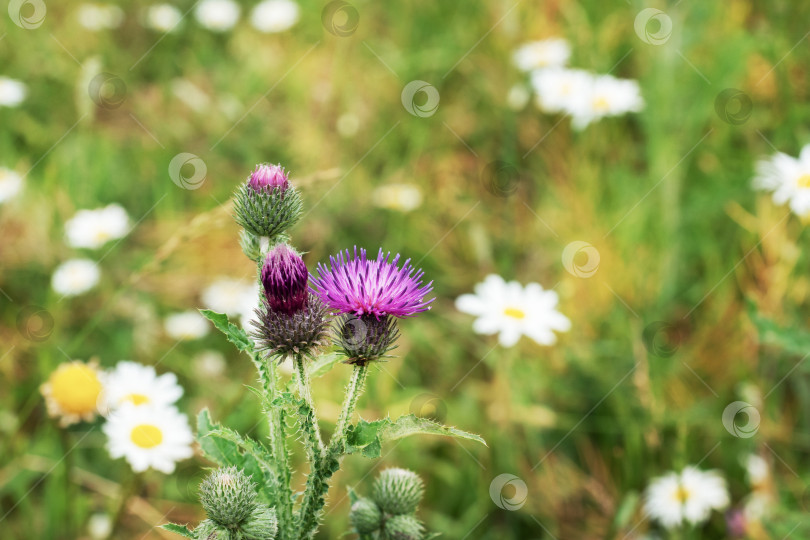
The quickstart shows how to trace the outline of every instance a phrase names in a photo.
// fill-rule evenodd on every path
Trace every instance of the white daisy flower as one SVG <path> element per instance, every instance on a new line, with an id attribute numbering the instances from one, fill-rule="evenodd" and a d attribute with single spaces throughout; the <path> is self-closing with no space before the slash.
<path id="1" fill-rule="evenodd" d="M 130 361 L 119 361 L 113 370 L 107 373 L 104 378 L 104 390 L 101 397 L 101 410 L 106 413 L 122 406 L 127 402 L 137 406 L 146 405 L 158 407 L 166 407 L 174 404 L 183 395 L 183 388 L 178 384 L 176 375 L 172 373 L 157 374 L 154 367 L 145 365 Z"/>
<path id="2" fill-rule="evenodd" d="M 530 81 L 536 95 L 537 106 L 543 111 L 547 113 L 572 112 L 575 101 L 584 95 L 588 95 L 593 85 L 593 75 L 585 70 L 560 68 L 550 68 L 532 71 Z"/>
<path id="3" fill-rule="evenodd" d="M 221 376 L 225 371 L 227 365 L 225 356 L 218 351 L 212 350 L 206 350 L 196 355 L 193 361 L 195 374 L 202 378 L 213 378 Z"/>
<path id="4" fill-rule="evenodd" d="M 142 472 L 152 468 L 168 475 L 175 471 L 175 462 L 192 457 L 193 453 L 192 447 L 193 437 L 187 416 L 179 412 L 175 407 L 137 406 L 127 403 L 111 414 L 102 429 L 108 438 L 108 449 L 112 458 L 124 457 L 135 472 Z"/>
<path id="5" fill-rule="evenodd" d="M 475 294 L 465 294 L 456 299 L 456 307 L 461 311 L 478 317 L 473 324 L 473 329 L 476 333 L 488 335 L 499 333 L 499 343 L 505 347 L 513 347 L 523 334 L 542 345 L 553 345 L 556 341 L 556 336 L 553 331 L 564 332 L 570 329 L 571 324 L 569 319 L 556 310 L 559 299 L 556 292 L 544 290 L 538 283 L 529 283 L 525 287 L 516 281 L 506 282 L 502 277 L 492 274 L 475 286 Z"/>
<path id="6" fill-rule="evenodd" d="M 634 80 L 624 79 L 619 79 L 609 75 L 598 75 L 593 77 L 591 84 L 582 92 L 576 92 L 568 110 L 572 117 L 572 126 L 576 129 L 581 130 L 591 123 L 605 117 L 622 115 L 631 112 L 637 112 L 643 109 L 644 103 L 638 82 Z"/>
<path id="7" fill-rule="evenodd" d="M 181 340 L 192 340 L 201 338 L 208 334 L 210 327 L 207 320 L 201 314 L 196 311 L 186 311 L 167 316 L 164 322 L 164 328 L 168 336 L 174 339 Z"/>
<path id="8" fill-rule="evenodd" d="M 79 295 L 92 289 L 98 284 L 100 277 L 100 271 L 98 266 L 94 261 L 87 259 L 73 259 L 65 262 L 58 266 L 52 275 L 51 284 L 54 291 L 66 297 Z"/>
<path id="9" fill-rule="evenodd" d="M 208 309 L 231 316 L 252 315 L 252 311 L 258 304 L 258 289 L 254 283 L 245 281 L 227 278 L 220 278 L 206 288 L 202 294 L 202 302 Z"/>
<path id="10" fill-rule="evenodd" d="M 232 0 L 202 0 L 197 6 L 195 10 L 195 17 L 202 26 L 212 31 L 219 32 L 223 32 L 229 30 L 238 22 L 241 11 L 240 5 Z"/>
<path id="11" fill-rule="evenodd" d="M 0 168 L 0 204 L 11 199 L 18 194 L 21 189 L 23 184 L 23 180 L 21 176 L 13 170 L 1 167 Z"/>
<path id="12" fill-rule="evenodd" d="M 300 9 L 297 3 L 290 0 L 266 0 L 256 5 L 251 13 L 251 24 L 259 31 L 265 33 L 275 33 L 284 31 L 295 25 L 299 19 L 300 15 Z"/>
<path id="13" fill-rule="evenodd" d="M 513 62 L 521 71 L 530 71 L 536 69 L 548 67 L 557 67 L 564 66 L 567 62 L 571 53 L 570 46 L 566 40 L 559 38 L 552 38 L 552 39 L 530 42 L 519 47 L 513 54 Z"/>
<path id="14" fill-rule="evenodd" d="M 404 183 L 393 183 L 377 187 L 373 192 L 372 197 L 373 203 L 379 207 L 406 212 L 411 211 L 419 207 L 422 203 L 423 197 L 421 189 L 417 185 Z"/>
<path id="15" fill-rule="evenodd" d="M 673 528 L 681 526 L 686 522 L 693 525 L 705 522 L 709 517 L 712 510 L 722 510 L 731 503 L 724 478 L 717 471 L 702 471 L 693 466 L 688 466 L 680 473 L 672 472 L 653 480 L 646 490 L 644 507 L 648 515 L 666 528 Z"/>
<path id="16" fill-rule="evenodd" d="M 780 152 L 769 158 L 758 162 L 756 168 L 757 174 L 754 180 L 754 188 L 772 192 L 772 197 L 775 204 L 782 205 L 788 203 L 791 210 L 800 217 L 810 216 L 810 144 L 803 146 L 798 159 Z"/>
<path id="17" fill-rule="evenodd" d="M 184 15 L 174 6 L 170 4 L 156 4 L 149 7 L 146 12 L 145 23 L 147 27 L 160 32 L 169 33 L 174 31 L 179 25 Z"/>
<path id="18" fill-rule="evenodd" d="M 0 106 L 12 107 L 16 107 L 24 101 L 27 95 L 27 88 L 25 84 L 19 81 L 5 77 L 0 76 Z"/>
<path id="19" fill-rule="evenodd" d="M 124 13 L 122 9 L 115 5 L 95 4 L 83 4 L 78 8 L 77 16 L 79 24 L 87 30 L 98 31 L 116 28 L 120 26 L 124 18 Z"/>
<path id="20" fill-rule="evenodd" d="M 72 247 L 81 248 L 98 249 L 111 240 L 122 238 L 129 232 L 129 218 L 126 211 L 119 204 L 111 204 L 103 208 L 88 210 L 81 210 L 65 223 L 67 245 Z"/>

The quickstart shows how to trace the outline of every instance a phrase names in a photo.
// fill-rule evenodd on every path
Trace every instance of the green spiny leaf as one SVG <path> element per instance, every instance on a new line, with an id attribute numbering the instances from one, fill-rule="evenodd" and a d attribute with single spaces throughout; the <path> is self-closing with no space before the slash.
<path id="1" fill-rule="evenodd" d="M 187 538 L 195 539 L 196 537 L 192 531 L 188 529 L 187 525 L 180 525 L 171 523 L 161 525 L 161 528 L 168 531 L 173 532 Z"/>
<path id="2" fill-rule="evenodd" d="M 251 352 L 255 349 L 255 344 L 249 337 L 245 331 L 234 324 L 230 322 L 227 315 L 215 312 L 211 310 L 203 309 L 199 312 L 214 324 L 215 327 L 219 330 L 241 351 Z"/>

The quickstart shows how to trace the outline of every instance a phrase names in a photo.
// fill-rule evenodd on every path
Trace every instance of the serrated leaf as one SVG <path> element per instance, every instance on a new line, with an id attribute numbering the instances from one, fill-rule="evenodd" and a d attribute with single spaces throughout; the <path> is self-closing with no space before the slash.
<path id="1" fill-rule="evenodd" d="M 251 352 L 255 349 L 255 344 L 243 329 L 230 322 L 227 315 L 220 313 L 205 309 L 200 309 L 200 313 L 210 321 L 219 330 L 241 351 Z"/>
<path id="2" fill-rule="evenodd" d="M 161 525 L 161 528 L 168 531 L 173 532 L 186 538 L 195 539 L 196 537 L 192 531 L 188 529 L 187 525 L 180 525 L 171 523 Z"/>
<path id="3" fill-rule="evenodd" d="M 218 424 L 212 422 L 207 409 L 203 409 L 198 415 L 197 430 L 197 438 L 204 455 L 221 466 L 235 466 L 243 470 L 245 474 L 252 476 L 253 480 L 261 486 L 265 484 L 265 473 L 259 461 L 250 453 L 243 453 L 238 444 L 220 435 L 224 428 Z"/>
<path id="4" fill-rule="evenodd" d="M 342 362 L 345 358 L 345 356 L 335 353 L 328 353 L 317 358 L 309 364 L 308 369 L 310 377 L 315 378 L 323 376 L 327 373 L 337 364 Z"/>

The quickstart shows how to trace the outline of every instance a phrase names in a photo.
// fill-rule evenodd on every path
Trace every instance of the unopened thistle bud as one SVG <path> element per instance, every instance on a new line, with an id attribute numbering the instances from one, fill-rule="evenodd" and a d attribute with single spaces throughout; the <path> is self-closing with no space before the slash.
<path id="1" fill-rule="evenodd" d="M 363 365 L 387 356 L 387 353 L 396 347 L 395 343 L 399 335 L 396 319 L 390 316 L 361 315 L 363 316 L 348 315 L 341 318 L 338 324 L 336 344 L 340 347 L 340 352 L 347 357 L 346 363 Z"/>
<path id="2" fill-rule="evenodd" d="M 411 515 L 397 515 L 388 519 L 384 526 L 384 533 L 383 538 L 387 540 L 421 540 L 424 538 L 425 530 L 423 526 L 415 516 Z"/>
<path id="3" fill-rule="evenodd" d="M 200 497 L 201 503 L 210 519 L 220 525 L 231 529 L 237 527 L 248 518 L 256 507 L 256 485 L 249 477 L 235 467 L 231 466 L 226 468 L 217 470 L 210 474 L 200 485 Z"/>
<path id="4" fill-rule="evenodd" d="M 359 499 L 352 504 L 349 517 L 352 525 L 359 534 L 369 534 L 380 529 L 382 522 L 382 512 L 373 500 L 364 497 Z"/>
<path id="5" fill-rule="evenodd" d="M 386 513 L 395 515 L 410 514 L 414 512 L 424 493 L 424 486 L 420 477 L 412 471 L 399 468 L 390 468 L 383 471 L 375 480 L 372 491 L 372 498 Z"/>
<path id="6" fill-rule="evenodd" d="M 251 514 L 239 528 L 243 538 L 246 540 L 274 540 L 278 531 L 278 523 L 275 510 L 264 505 L 260 505 L 254 509 Z"/>
<path id="7" fill-rule="evenodd" d="M 285 244 L 281 243 L 273 247 L 267 254 L 261 270 L 261 279 L 267 304 L 271 310 L 278 311 L 291 315 L 305 307 L 308 299 L 308 280 L 309 274 L 305 263 L 295 250 Z"/>
<path id="8" fill-rule="evenodd" d="M 211 520 L 208 519 L 201 522 L 193 531 L 195 536 L 199 540 L 230 540 L 232 536 L 231 531 L 225 527 Z"/>
<path id="9" fill-rule="evenodd" d="M 288 229 L 297 222 L 301 215 L 302 205 L 300 194 L 290 183 L 284 169 L 278 165 L 261 164 L 257 166 L 245 183 L 238 189 L 234 196 L 235 215 L 237 222 L 249 232 L 257 236 L 274 238 Z"/>
<path id="10" fill-rule="evenodd" d="M 327 344 L 331 318 L 329 311 L 318 298 L 310 294 L 304 308 L 290 315 L 282 311 L 276 311 L 270 308 L 267 302 L 257 311 L 257 320 L 253 322 L 255 329 L 252 334 L 257 340 L 259 349 L 267 352 L 281 362 L 291 355 L 305 354 Z"/>

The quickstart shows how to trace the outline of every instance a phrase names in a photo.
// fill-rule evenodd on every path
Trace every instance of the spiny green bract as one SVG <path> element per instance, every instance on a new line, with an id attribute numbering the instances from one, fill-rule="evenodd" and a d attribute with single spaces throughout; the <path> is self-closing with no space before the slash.
<path id="1" fill-rule="evenodd" d="M 383 471 L 374 482 L 372 490 L 372 498 L 386 513 L 394 515 L 409 514 L 414 512 L 424 493 L 424 486 L 420 477 L 414 472 L 399 468 L 390 468 Z"/>
<path id="2" fill-rule="evenodd" d="M 244 183 L 234 195 L 235 220 L 249 232 L 259 237 L 270 237 L 271 239 L 284 232 L 295 224 L 301 216 L 303 205 L 300 195 L 293 186 L 283 191 L 279 189 L 266 189 L 258 192 Z"/>
<path id="3" fill-rule="evenodd" d="M 383 540 L 421 540 L 424 536 L 425 529 L 416 517 L 412 515 L 396 515 L 388 519 L 385 524 L 383 531 Z"/>
<path id="4" fill-rule="evenodd" d="M 263 505 L 256 507 L 246 521 L 239 528 L 245 540 L 273 540 L 278 532 L 278 522 L 275 510 Z"/>
<path id="5" fill-rule="evenodd" d="M 240 470 L 232 466 L 212 472 L 200 485 L 200 501 L 210 519 L 223 526 L 230 528 L 234 528 L 244 522 L 256 507 L 256 484 Z"/>
<path id="6" fill-rule="evenodd" d="M 193 533 L 198 540 L 231 540 L 232 536 L 231 531 L 211 520 L 204 520 L 194 529 Z"/>
<path id="7" fill-rule="evenodd" d="M 351 505 L 350 514 L 350 522 L 359 534 L 369 534 L 379 529 L 382 522 L 382 513 L 376 503 L 370 499 L 365 497 L 359 499 Z"/>

